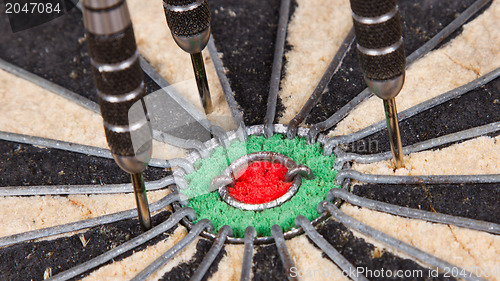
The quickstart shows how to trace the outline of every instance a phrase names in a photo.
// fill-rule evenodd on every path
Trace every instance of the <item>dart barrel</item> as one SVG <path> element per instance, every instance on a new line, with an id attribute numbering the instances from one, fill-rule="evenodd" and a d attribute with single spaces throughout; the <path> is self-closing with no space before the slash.
<path id="1" fill-rule="evenodd" d="M 174 39 L 181 49 L 192 54 L 201 52 L 205 47 L 208 42 L 210 35 L 210 25 L 211 17 L 207 0 L 165 0 L 163 2 L 166 19 Z"/>
<path id="2" fill-rule="evenodd" d="M 86 30 L 86 39 L 88 44 L 95 84 L 106 136 L 109 147 L 118 165 L 124 170 L 130 173 L 140 173 L 145 167 L 150 159 L 152 147 L 152 132 L 143 98 L 145 94 L 143 72 L 140 66 L 134 33 L 128 9 L 125 0 L 84 0 L 83 5 L 84 22 Z"/>
<path id="3" fill-rule="evenodd" d="M 392 99 L 398 94 L 402 87 L 404 81 L 406 62 L 402 32 L 400 14 L 396 0 L 381 0 L 377 1 L 365 0 L 350 0 L 354 27 L 356 37 L 358 54 L 361 67 L 368 85 L 374 94 L 385 100 Z"/>

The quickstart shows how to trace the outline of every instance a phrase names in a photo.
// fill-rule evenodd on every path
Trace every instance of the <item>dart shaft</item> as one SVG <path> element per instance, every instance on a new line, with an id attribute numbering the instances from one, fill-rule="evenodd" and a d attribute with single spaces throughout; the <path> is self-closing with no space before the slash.
<path id="1" fill-rule="evenodd" d="M 193 67 L 197 85 L 202 104 L 206 114 L 212 113 L 213 109 L 207 78 L 203 60 L 203 57 L 201 53 L 195 53 L 191 55 L 191 59 Z"/>
<path id="2" fill-rule="evenodd" d="M 145 229 L 151 228 L 151 223 L 142 174 L 151 156 L 152 148 L 152 131 L 144 101 L 145 93 L 143 75 L 139 60 L 132 24 L 127 5 L 125 0 L 83 0 L 83 14 L 86 31 L 86 39 L 88 44 L 94 81 L 108 145 L 116 162 L 121 169 L 131 174 L 135 193 L 141 226 Z"/>
<path id="3" fill-rule="evenodd" d="M 132 183 L 133 185 L 136 203 L 138 211 L 138 215 L 141 227 L 145 231 L 151 228 L 151 218 L 149 208 L 144 181 L 142 173 L 135 173 L 131 175 Z"/>
<path id="4" fill-rule="evenodd" d="M 390 145 L 392 153 L 396 168 L 400 168 L 403 167 L 403 159 L 402 146 L 399 128 L 397 113 L 396 103 L 394 99 L 390 99 L 388 100 L 384 100 L 384 107 L 389 137 Z"/>

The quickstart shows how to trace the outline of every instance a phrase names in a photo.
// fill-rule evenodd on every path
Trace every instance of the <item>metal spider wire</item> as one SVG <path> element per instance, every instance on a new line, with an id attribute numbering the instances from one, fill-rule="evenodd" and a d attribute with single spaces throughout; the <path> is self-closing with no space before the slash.
<path id="1" fill-rule="evenodd" d="M 340 170 L 337 175 L 336 180 L 337 183 L 341 183 L 346 177 L 368 183 L 398 184 L 428 184 L 451 183 L 493 183 L 500 182 L 500 174 L 470 175 L 435 175 L 413 176 L 400 176 L 365 174 L 351 169 Z"/>
<path id="2" fill-rule="evenodd" d="M 270 87 L 267 104 L 267 109 L 264 121 L 264 135 L 268 138 L 273 135 L 273 125 L 275 117 L 277 101 L 282 71 L 283 58 L 286 36 L 288 25 L 288 19 L 289 17 L 291 0 L 281 0 L 281 3 L 279 13 L 279 20 L 277 30 L 277 34 L 273 59 Z"/>
<path id="3" fill-rule="evenodd" d="M 49 148 L 53 148 L 61 150 L 83 154 L 91 156 L 95 156 L 104 158 L 113 159 L 112 155 L 109 149 L 106 149 L 98 147 L 84 145 L 76 143 L 72 143 L 58 140 L 44 138 L 0 131 L 0 139 L 8 141 L 29 144 L 36 146 L 40 146 Z M 192 170 L 192 167 L 188 167 L 185 165 L 190 165 L 185 159 L 181 158 L 171 159 L 167 160 L 163 159 L 158 159 L 152 158 L 149 163 L 149 166 L 161 168 L 171 168 L 175 166 L 179 166 L 184 169 L 188 170 Z"/>
<path id="4" fill-rule="evenodd" d="M 298 276 L 292 276 L 293 270 L 292 270 L 295 266 L 291 256 L 285 242 L 285 238 L 282 231 L 280 226 L 275 224 L 271 228 L 271 232 L 284 268 L 289 281 L 298 281 Z"/>
<path id="5" fill-rule="evenodd" d="M 337 177 L 344 187 L 348 187 L 351 179 L 369 182 L 389 183 L 400 182 L 404 183 L 441 182 L 500 182 L 499 175 L 405 177 L 368 175 L 344 168 L 350 161 L 369 162 L 379 161 L 387 158 L 387 153 L 365 156 L 344 153 L 344 158 L 338 163 L 343 167 Z M 340 198 L 355 205 L 404 216 L 441 223 L 451 223 L 464 227 L 497 233 L 499 228 L 497 224 L 482 222 L 449 215 L 431 213 L 368 200 L 351 195 L 344 190 L 330 190 L 329 199 Z M 146 241 L 172 227 L 185 216 L 190 216 L 192 220 L 195 212 L 187 208 L 180 210 L 176 210 L 168 220 L 146 233 L 127 242 L 95 259 L 54 276 L 51 280 L 66 280 L 72 276 L 76 276 Z M 438 267 L 453 266 L 360 223 L 342 213 L 330 203 L 323 203 L 318 207 L 325 209 L 338 220 L 350 227 L 364 233 L 368 236 L 377 239 L 419 259 Z M 127 218 L 134 214 L 130 210 L 68 225 L 16 235 L 23 241 L 64 233 Z M 1 60 L 0 67 L 37 84 L 93 111 L 98 110 L 95 104 L 59 86 Z M 490 1 L 477 1 L 448 26 L 418 50 L 408 57 L 409 64 L 422 56 L 440 43 L 467 20 Z M 498 122 L 412 145 L 406 148 L 407 153 L 419 151 L 447 143 L 468 139 L 491 132 L 498 132 Z M 37 138 L 2 133 L 2 139 L 34 144 L 103 157 L 110 158 L 109 151 L 105 150 Z M 216 54 L 215 46 L 212 42 L 209 46 L 227 100 L 236 124 L 243 128 L 244 135 L 248 134 L 241 117 L 241 111 L 235 101 L 227 79 L 223 73 L 222 65 Z M 334 250 L 316 231 L 310 222 L 299 216 L 296 221 L 299 227 L 295 234 L 305 232 L 340 268 L 345 269 L 346 265 L 345 260 L 338 256 L 334 259 Z M 190 229 L 189 234 L 172 248 L 149 267 L 149 274 L 163 264 L 193 241 L 201 231 L 210 227 L 210 223 L 203 219 Z M 353 109 L 352 105 L 358 104 L 370 96 L 364 91 L 350 103 L 327 120 L 315 125 L 309 133 L 309 140 L 314 141 L 318 132 L 335 125 Z M 231 232 L 228 227 L 222 227 L 215 239 L 212 247 L 192 278 L 201 279 L 221 249 Z M 243 241 L 245 245 L 245 253 L 242 266 L 242 280 L 248 280 L 251 270 L 252 248 L 256 232 L 250 228 Z M 294 265 L 284 242 L 285 237 L 279 227 L 273 226 L 273 239 L 277 246 L 285 268 L 289 270 Z M 277 93 L 271 89 L 266 117 L 267 121 L 264 130 L 269 128 L 269 120 L 274 120 Z M 162 88 L 169 85 L 143 58 L 141 64 L 146 73 L 152 77 Z M 321 95 L 313 95 L 301 112 L 296 118 L 304 120 L 308 114 L 310 106 L 315 104 Z M 216 133 L 220 143 L 227 146 L 229 138 L 224 132 L 212 128 L 212 124 L 203 121 L 209 130 Z M 194 148 L 204 159 L 208 154 L 209 147 L 199 143 L 191 143 L 184 148 Z M 152 204 L 153 209 L 160 209 L 179 199 L 174 195 L 169 195 L 156 204 Z M 498 68 L 495 73 L 491 73 L 468 86 L 475 88 L 498 76 Z M 181 103 L 192 116 L 199 117 L 201 113 L 180 98 Z M 152 165 L 162 167 L 182 165 L 183 161 L 166 164 L 163 160 L 152 161 Z M 275 56 L 275 66 L 280 65 L 283 51 L 277 47 L 276 53 L 281 55 L 279 61 Z M 141 273 L 133 280 L 142 280 L 148 276 Z M 281 65 L 279 71 L 273 71 L 273 77 L 281 75 Z M 156 135 L 159 140 L 167 141 L 160 133 Z M 285 0 L 281 12 L 287 11 Z M 430 103 L 420 110 L 425 110 L 431 107 Z M 332 143 L 334 139 L 324 138 Z M 468 280 L 482 280 L 476 277 Z M 293 134 L 292 127 L 287 130 Z M 344 141 L 352 142 L 355 138 Z M 323 78 L 329 79 L 326 73 Z M 321 80 L 317 92 L 321 88 Z M 365 280 L 358 276 L 358 280 Z"/>
<path id="6" fill-rule="evenodd" d="M 209 251 L 205 256 L 193 275 L 189 280 L 196 281 L 201 281 L 204 276 L 208 270 L 210 266 L 216 258 L 220 251 L 221 251 L 228 236 L 233 236 L 232 229 L 228 225 L 224 225 L 224 226 L 220 228 L 214 241 L 212 246 Z"/>
<path id="7" fill-rule="evenodd" d="M 243 132 L 243 139 L 240 138 L 241 141 L 245 141 L 247 137 L 246 133 L 247 133 L 246 127 L 243 121 L 243 113 L 241 109 L 235 99 L 233 90 L 231 88 L 230 83 L 224 71 L 224 67 L 222 62 L 219 57 L 214 41 L 213 36 L 211 36 L 208 43 L 207 47 L 209 52 L 216 71 L 223 90 L 226 101 L 229 107 L 235 124 L 237 128 Z"/>
<path id="8" fill-rule="evenodd" d="M 244 242 L 244 254 L 242 264 L 242 269 L 240 279 L 240 281 L 248 281 L 250 280 L 251 270 L 253 255 L 253 246 L 254 240 L 257 235 L 257 233 L 254 227 L 252 226 L 248 226 L 245 231 Z"/>
<path id="9" fill-rule="evenodd" d="M 337 72 L 340 67 L 343 60 L 348 50 L 354 41 L 355 36 L 353 27 L 351 29 L 333 58 L 324 74 L 311 95 L 307 101 L 297 115 L 289 122 L 288 126 L 287 137 L 290 139 L 294 138 L 297 134 L 297 130 L 299 125 L 304 121 L 309 114 L 313 108 L 319 101 L 324 91 L 331 79 L 333 75 Z"/>

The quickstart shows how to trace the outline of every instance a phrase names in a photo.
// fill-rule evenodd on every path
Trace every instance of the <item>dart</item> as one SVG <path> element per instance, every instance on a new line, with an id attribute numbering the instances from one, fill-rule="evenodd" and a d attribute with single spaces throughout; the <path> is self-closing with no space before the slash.
<path id="1" fill-rule="evenodd" d="M 93 74 L 107 141 L 116 163 L 125 171 L 131 175 L 141 229 L 146 230 L 151 229 L 151 220 L 142 172 L 146 167 L 152 154 L 152 131 L 143 98 L 145 94 L 142 69 L 141 69 L 132 25 L 127 5 L 125 0 L 105 1 L 98 1 L 88 0 L 83 2 L 83 15 Z"/>
<path id="2" fill-rule="evenodd" d="M 395 0 L 368 1 L 366 0 L 350 0 L 359 60 L 364 74 L 365 81 L 372 92 L 383 100 L 389 138 L 392 153 L 396 168 L 403 168 L 403 161 L 402 146 L 398 122 L 397 110 L 395 98 L 399 93 L 404 83 L 406 62 L 399 9 Z"/>
<path id="3" fill-rule="evenodd" d="M 181 49 L 191 54 L 191 59 L 198 89 L 202 104 L 206 114 L 212 113 L 213 109 L 203 58 L 202 51 L 207 44 L 210 37 L 210 21 L 211 17 L 207 0 L 202 1 L 176 0 L 167 0 L 163 2 L 166 19 L 174 40 Z"/>

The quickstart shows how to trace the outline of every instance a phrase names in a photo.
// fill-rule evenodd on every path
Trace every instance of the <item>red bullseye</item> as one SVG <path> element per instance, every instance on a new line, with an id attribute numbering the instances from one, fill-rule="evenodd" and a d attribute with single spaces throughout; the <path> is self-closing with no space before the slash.
<path id="1" fill-rule="evenodd" d="M 260 204 L 272 201 L 284 195 L 292 185 L 292 182 L 284 182 L 284 177 L 288 170 L 286 167 L 279 163 L 273 163 L 265 161 L 251 163 L 236 181 L 234 187 L 229 187 L 228 189 L 230 196 L 241 202 L 249 204 Z"/>

